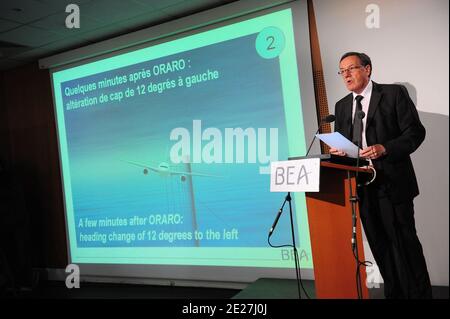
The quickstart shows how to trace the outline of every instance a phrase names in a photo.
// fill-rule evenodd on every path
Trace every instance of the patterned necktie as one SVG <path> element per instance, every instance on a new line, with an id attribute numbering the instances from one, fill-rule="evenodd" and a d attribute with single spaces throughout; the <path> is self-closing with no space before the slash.
<path id="1" fill-rule="evenodd" d="M 358 94 L 355 98 L 356 102 L 356 108 L 353 123 L 353 133 L 352 142 L 357 145 L 361 145 L 359 144 L 360 142 L 362 146 L 362 130 L 363 126 L 362 119 L 359 118 L 358 115 L 359 112 L 362 111 L 362 106 L 361 101 L 363 98 L 363 96 L 359 95 Z"/>

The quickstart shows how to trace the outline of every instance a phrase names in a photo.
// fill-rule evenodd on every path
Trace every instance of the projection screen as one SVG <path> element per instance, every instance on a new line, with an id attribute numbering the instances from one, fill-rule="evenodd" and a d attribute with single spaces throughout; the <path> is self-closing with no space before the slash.
<path id="1" fill-rule="evenodd" d="M 261 277 L 295 278 L 294 262 L 291 247 L 272 248 L 268 244 L 268 232 L 284 199 L 284 193 L 270 193 L 270 162 L 304 154 L 317 122 L 312 84 L 306 1 L 296 1 L 284 5 L 252 10 L 238 3 L 229 4 L 226 10 L 217 9 L 185 19 L 185 26 L 174 25 L 174 31 L 125 48 L 127 36 L 108 41 L 109 50 L 78 61 L 71 58 L 55 67 L 50 66 L 56 116 L 65 207 L 69 262 L 81 265 L 81 275 L 232 282 L 250 282 Z M 293 198 L 294 222 L 301 267 L 311 276 L 313 266 L 304 193 L 294 193 Z M 272 243 L 279 246 L 292 244 L 289 216 L 287 206 L 271 238 Z M 209 19 L 200 27 L 196 22 Z"/>

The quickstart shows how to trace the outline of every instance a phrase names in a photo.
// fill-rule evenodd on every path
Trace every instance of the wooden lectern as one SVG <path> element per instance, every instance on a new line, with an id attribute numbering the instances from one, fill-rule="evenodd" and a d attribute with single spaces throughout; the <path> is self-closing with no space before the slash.
<path id="1" fill-rule="evenodd" d="M 352 211 L 350 199 L 350 184 L 352 195 L 356 193 L 355 173 L 362 174 L 373 173 L 370 169 L 361 168 L 321 161 L 320 192 L 316 193 L 306 193 L 306 199 L 312 251 L 314 269 L 316 298 L 357 298 L 356 273 L 357 265 L 351 248 L 352 228 Z M 364 254 L 359 215 L 359 209 L 357 209 L 357 239 L 359 260 L 364 262 Z M 368 299 L 368 290 L 366 284 L 366 270 L 364 266 L 360 266 L 362 297 Z"/>

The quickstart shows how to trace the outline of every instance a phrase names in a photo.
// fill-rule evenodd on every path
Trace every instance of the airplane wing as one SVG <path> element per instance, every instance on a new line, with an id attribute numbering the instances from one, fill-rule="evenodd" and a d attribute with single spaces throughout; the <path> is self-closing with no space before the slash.
<path id="1" fill-rule="evenodd" d="M 170 169 L 166 172 L 172 175 L 181 175 L 190 176 L 209 177 L 221 177 L 221 176 L 209 174 L 191 172 L 175 171 Z M 151 170 L 155 172 L 159 173 L 162 171 L 159 168 L 146 165 L 147 164 L 131 161 L 123 161 L 125 162 L 133 165 Z"/>
<path id="2" fill-rule="evenodd" d="M 127 161 L 123 160 L 124 162 L 137 166 L 151 170 L 155 172 L 159 172 L 161 171 L 157 169 L 159 168 L 149 166 L 145 164 L 137 162 L 131 161 Z"/>
<path id="3" fill-rule="evenodd" d="M 182 175 L 193 176 L 210 177 L 220 177 L 222 176 L 207 174 L 201 173 L 189 172 L 191 173 L 187 172 L 175 171 L 169 170 L 170 174 L 173 175 Z"/>

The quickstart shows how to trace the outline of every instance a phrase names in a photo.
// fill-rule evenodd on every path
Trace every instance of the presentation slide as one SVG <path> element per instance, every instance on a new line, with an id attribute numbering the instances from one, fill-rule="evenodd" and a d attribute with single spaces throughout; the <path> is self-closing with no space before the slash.
<path id="1" fill-rule="evenodd" d="M 305 138 L 292 13 L 290 8 L 274 12 L 150 46 L 53 72 L 52 77 L 58 130 L 70 258 L 72 263 L 261 267 L 295 268 L 291 247 L 272 248 L 268 243 L 268 233 L 286 194 L 270 192 L 270 162 L 305 154 Z M 293 198 L 294 223 L 301 267 L 313 268 L 305 197 L 304 193 L 294 193 Z M 272 245 L 290 245 L 293 241 L 287 204 L 271 239 Z"/>

